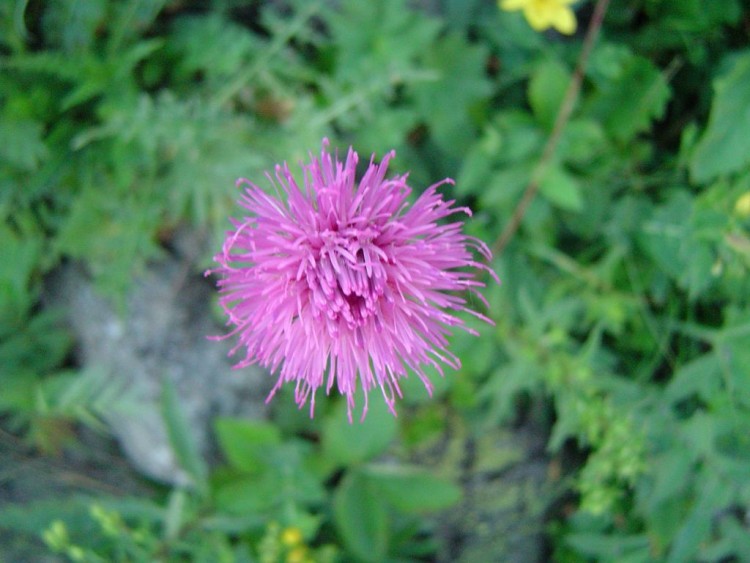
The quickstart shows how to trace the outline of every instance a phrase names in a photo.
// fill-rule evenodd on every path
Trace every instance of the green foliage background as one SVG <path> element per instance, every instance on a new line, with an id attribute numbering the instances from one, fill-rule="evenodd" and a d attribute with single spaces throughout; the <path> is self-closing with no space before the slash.
<path id="1" fill-rule="evenodd" d="M 405 462 L 383 464 L 383 452 L 407 460 L 409 447 L 438 433 L 457 414 L 475 434 L 513 419 L 526 401 L 543 402 L 552 421 L 548 450 L 552 459 L 575 450 L 582 462 L 559 487 L 573 492 L 564 510 L 549 518 L 553 555 L 560 561 L 750 561 L 750 50 L 750 14 L 739 0 L 613 0 L 586 70 L 580 98 L 518 233 L 493 263 L 503 283 L 487 290 L 497 328 L 478 327 L 482 338 L 454 337 L 464 368 L 439 382 L 438 398 L 427 402 L 416 388 L 406 397 L 407 411 L 398 421 L 374 407 L 365 424 L 348 426 L 340 404 L 330 403 L 312 423 L 297 414 L 283 395 L 271 422 L 220 419 L 214 425 L 227 465 L 211 471 L 196 452 L 172 391 L 165 387 L 163 410 L 177 455 L 194 485 L 128 499 L 104 497 L 0 508 L 0 528 L 43 538 L 47 548 L 75 560 L 133 560 L 280 561 L 291 556 L 282 531 L 301 529 L 305 556 L 315 560 L 428 560 L 435 551 L 433 514 L 459 500 L 458 484 Z M 236 176 L 258 179 L 277 162 L 303 160 L 327 136 L 342 149 L 351 143 L 363 155 L 397 149 L 396 166 L 419 188 L 449 176 L 457 180 L 455 195 L 476 210 L 468 231 L 488 242 L 496 241 L 536 168 L 581 51 L 582 38 L 533 33 L 519 13 L 502 13 L 492 1 L 452 0 L 431 3 L 435 10 L 414 10 L 403 0 L 331 3 L 323 2 L 2 0 L 0 8 L 0 406 L 3 432 L 22 437 L 32 447 L 53 453 L 61 446 L 56 424 L 72 420 L 95 426 L 118 391 L 96 385 L 96 374 L 71 369 L 64 363 L 72 343 L 56 312 L 40 306 L 41 280 L 64 259 L 83 259 L 101 291 L 120 300 L 135 276 L 162 253 L 170 232 L 185 223 L 218 241 L 234 205 Z M 585 29 L 593 6 L 583 1 L 578 6 L 579 27 Z"/>

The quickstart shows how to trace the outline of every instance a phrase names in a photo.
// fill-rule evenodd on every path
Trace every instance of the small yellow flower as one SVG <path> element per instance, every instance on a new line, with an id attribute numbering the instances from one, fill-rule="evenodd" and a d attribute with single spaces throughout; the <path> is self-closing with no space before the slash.
<path id="1" fill-rule="evenodd" d="M 735 204 L 735 213 L 741 217 L 746 218 L 750 217 L 750 190 L 738 198 Z"/>
<path id="2" fill-rule="evenodd" d="M 578 0 L 497 0 L 500 8 L 507 11 L 523 10 L 525 17 L 533 29 L 537 31 L 542 31 L 552 27 L 561 33 L 570 35 L 575 32 L 577 24 L 574 12 L 570 6 Z"/>
<path id="3" fill-rule="evenodd" d="M 302 543 L 303 539 L 302 533 L 298 528 L 294 527 L 289 527 L 284 529 L 281 535 L 281 540 L 284 545 L 291 548 L 296 546 Z"/>
<path id="4" fill-rule="evenodd" d="M 307 549 L 303 546 L 297 547 L 290 552 L 289 553 L 286 558 L 286 563 L 304 563 L 307 559 Z"/>

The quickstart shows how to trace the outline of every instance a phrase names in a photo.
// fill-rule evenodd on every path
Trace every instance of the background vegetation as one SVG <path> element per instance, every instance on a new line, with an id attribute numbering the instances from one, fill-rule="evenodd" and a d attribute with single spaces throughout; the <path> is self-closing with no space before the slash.
<path id="1" fill-rule="evenodd" d="M 101 292 L 120 301 L 137 273 L 166 252 L 174 229 L 187 224 L 218 242 L 233 208 L 235 177 L 259 178 L 278 161 L 299 162 L 327 136 L 341 149 L 352 143 L 361 155 L 397 149 L 396 167 L 421 188 L 447 176 L 457 179 L 455 194 L 477 211 L 467 229 L 496 246 L 495 268 L 504 283 L 487 291 L 497 328 L 479 327 L 482 338 L 454 337 L 465 368 L 441 381 L 437 398 L 429 402 L 415 387 L 399 420 L 375 409 L 364 425 L 346 425 L 342 402 L 328 401 L 314 421 L 298 417 L 288 397 L 278 397 L 271 421 L 220 419 L 214 425 L 225 462 L 213 469 L 196 453 L 173 393 L 165 389 L 163 410 L 178 457 L 194 484 L 169 490 L 156 486 L 127 498 L 99 494 L 0 508 L 0 528 L 74 560 L 335 561 L 431 560 L 435 551 L 435 515 L 459 500 L 461 490 L 453 480 L 408 463 L 410 449 L 431 439 L 457 418 L 475 434 L 512 421 L 540 404 L 549 428 L 549 458 L 577 460 L 556 485 L 562 508 L 549 511 L 550 554 L 562 561 L 750 561 L 750 41 L 750 13 L 739 0 L 612 0 L 583 70 L 579 64 L 594 5 L 579 1 L 577 36 L 534 32 L 519 12 L 505 13 L 489 0 L 442 0 L 415 7 L 403 0 L 340 3 L 146 0 L 2 0 L 0 10 L 0 405 L 2 434 L 48 456 L 66 450 L 65 424 L 101 425 L 99 409 L 108 399 L 70 359 L 71 337 L 40 299 L 43 279 L 63 261 L 83 260 Z M 513 236 L 500 238 L 530 183 L 539 187 Z M 580 95 L 567 120 L 556 119 L 572 78 L 580 80 Z"/>

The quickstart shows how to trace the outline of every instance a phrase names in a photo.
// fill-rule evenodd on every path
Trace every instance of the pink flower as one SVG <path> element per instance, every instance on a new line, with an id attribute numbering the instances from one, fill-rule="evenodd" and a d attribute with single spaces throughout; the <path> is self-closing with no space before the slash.
<path id="1" fill-rule="evenodd" d="M 244 347 L 247 353 L 237 368 L 257 363 L 280 375 L 267 400 L 285 383 L 294 382 L 296 402 L 301 408 L 310 397 L 310 416 L 314 414 L 315 392 L 324 385 L 327 395 L 335 384 L 347 401 L 350 422 L 358 384 L 364 389 L 365 401 L 362 418 L 366 416 L 368 393 L 377 386 L 394 416 L 396 396 L 402 397 L 398 380 L 407 376 L 407 367 L 417 374 L 431 395 L 433 387 L 423 368 L 432 364 L 442 376 L 444 364 L 458 370 L 461 361 L 447 349 L 452 326 L 476 335 L 455 312 L 464 311 L 494 325 L 490 319 L 468 307 L 465 295 L 468 291 L 488 305 L 477 289 L 485 285 L 474 277 L 478 268 L 497 278 L 490 268 L 474 259 L 472 249 L 489 261 L 491 254 L 486 244 L 462 233 L 462 221 L 439 222 L 459 212 L 471 215 L 469 208 L 453 206 L 454 200 L 444 201 L 436 188 L 454 181 L 446 179 L 429 187 L 410 206 L 407 174 L 385 179 L 387 167 L 395 152 L 388 153 L 379 165 L 371 161 L 359 183 L 355 180 L 358 155 L 350 147 L 344 164 L 328 152 L 328 141 L 324 139 L 320 157 L 303 166 L 304 185 L 299 187 L 286 164 L 275 168 L 275 197 L 244 178 L 237 181 L 246 188 L 238 203 L 249 213 L 241 219 L 232 219 L 234 230 L 228 231 L 222 251 L 213 258 L 220 266 L 206 273 L 219 273 L 220 303 L 233 329 L 226 337 L 238 335 L 240 339 L 229 355 Z"/>

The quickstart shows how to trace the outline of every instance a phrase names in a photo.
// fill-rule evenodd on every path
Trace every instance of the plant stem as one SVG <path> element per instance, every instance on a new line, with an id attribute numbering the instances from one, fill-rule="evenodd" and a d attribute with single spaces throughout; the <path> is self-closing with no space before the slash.
<path id="1" fill-rule="evenodd" d="M 518 230 L 529 205 L 538 192 L 540 183 L 555 153 L 563 132 L 569 121 L 578 99 L 581 86 L 590 55 L 603 22 L 604 16 L 610 0 L 598 0 L 586 33 L 581 51 L 577 61 L 576 67 L 559 109 L 551 132 L 543 151 L 540 159 L 534 169 L 530 180 L 508 223 L 492 246 L 494 256 L 500 255 Z"/>

